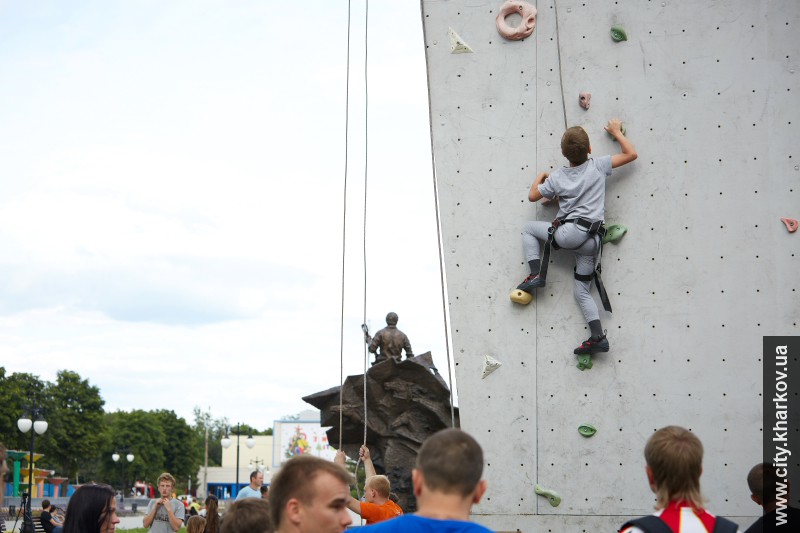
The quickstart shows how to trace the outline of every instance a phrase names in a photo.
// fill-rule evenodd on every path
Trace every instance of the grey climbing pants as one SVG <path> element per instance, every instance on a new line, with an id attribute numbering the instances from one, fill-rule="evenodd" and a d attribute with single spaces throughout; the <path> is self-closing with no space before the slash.
<path id="1" fill-rule="evenodd" d="M 574 252 L 577 274 L 588 275 L 594 272 L 600 237 L 596 235 L 588 239 L 587 230 L 573 223 L 563 224 L 556 229 L 555 240 L 559 247 Z M 523 229 L 523 245 L 527 261 L 541 259 L 541 252 L 543 244 L 548 238 L 548 233 L 551 223 L 542 221 L 531 221 L 526 223 Z M 575 279 L 573 293 L 587 323 L 593 320 L 599 320 L 599 314 L 598 307 L 590 293 L 591 281 L 582 281 Z"/>

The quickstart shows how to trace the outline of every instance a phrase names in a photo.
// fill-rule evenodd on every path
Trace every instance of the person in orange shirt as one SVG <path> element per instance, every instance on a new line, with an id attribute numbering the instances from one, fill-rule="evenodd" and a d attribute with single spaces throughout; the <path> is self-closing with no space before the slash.
<path id="1" fill-rule="evenodd" d="M 365 464 L 366 476 L 364 495 L 365 502 L 360 501 L 350 496 L 347 505 L 349 509 L 358 514 L 370 525 L 402 515 L 403 511 L 396 503 L 389 498 L 391 486 L 388 478 L 383 475 L 377 475 L 367 446 L 362 445 L 359 452 L 360 459 Z M 336 453 L 335 462 L 344 466 L 346 459 L 344 452 L 340 450 Z"/>

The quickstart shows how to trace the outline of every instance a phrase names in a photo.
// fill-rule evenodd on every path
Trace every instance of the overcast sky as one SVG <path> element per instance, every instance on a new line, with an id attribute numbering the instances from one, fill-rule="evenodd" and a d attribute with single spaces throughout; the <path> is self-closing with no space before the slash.
<path id="1" fill-rule="evenodd" d="M 72 369 L 101 389 L 107 410 L 172 409 L 191 422 L 192 407 L 211 408 L 211 415 L 266 428 L 276 419 L 308 408 L 301 397 L 339 384 L 348 1 L 342 0 L 279 1 L 275 0 L 0 1 L 0 366 L 53 380 L 58 369 Z M 431 349 L 438 367 L 447 372 L 431 164 L 424 48 L 418 2 L 371 2 L 369 13 L 369 160 L 366 261 L 366 315 L 374 331 L 383 326 L 385 313 L 396 310 L 417 354 Z M 362 234 L 364 202 L 364 1 L 353 1 L 344 356 L 345 375 L 363 372 L 362 323 L 364 289 Z"/>

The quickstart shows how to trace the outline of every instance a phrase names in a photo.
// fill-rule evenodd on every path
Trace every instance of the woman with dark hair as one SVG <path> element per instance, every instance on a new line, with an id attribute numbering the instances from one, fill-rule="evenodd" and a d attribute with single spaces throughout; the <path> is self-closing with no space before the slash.
<path id="1" fill-rule="evenodd" d="M 220 516 L 218 512 L 218 500 L 216 496 L 212 494 L 207 497 L 205 501 L 206 514 L 205 515 L 206 522 L 205 533 L 220 533 Z"/>
<path id="2" fill-rule="evenodd" d="M 63 533 L 113 533 L 120 520 L 116 513 L 116 500 L 114 491 L 110 486 L 103 484 L 93 484 L 84 484 L 76 490 L 71 497 L 67 508 L 65 522 L 63 528 Z"/>

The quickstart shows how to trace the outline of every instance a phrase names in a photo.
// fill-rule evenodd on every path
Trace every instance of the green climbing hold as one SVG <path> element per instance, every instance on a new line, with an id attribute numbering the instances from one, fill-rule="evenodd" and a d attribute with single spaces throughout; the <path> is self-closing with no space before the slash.
<path id="1" fill-rule="evenodd" d="M 577 367 L 582 371 L 587 369 L 591 369 L 593 365 L 593 362 L 590 354 L 586 354 L 578 356 L 578 362 Z"/>
<path id="2" fill-rule="evenodd" d="M 544 496 L 547 498 L 551 506 L 556 507 L 561 503 L 561 498 L 559 494 L 553 490 L 549 490 L 545 489 L 538 484 L 536 484 L 534 489 L 536 494 Z"/>
<path id="3" fill-rule="evenodd" d="M 615 243 L 621 239 L 628 230 L 626 226 L 619 224 L 613 224 L 606 227 L 606 233 L 602 240 L 603 244 L 611 243 Z"/>
<path id="4" fill-rule="evenodd" d="M 624 29 L 620 26 L 613 26 L 610 30 L 611 35 L 612 39 L 616 42 L 627 41 L 627 35 Z"/>
<path id="5" fill-rule="evenodd" d="M 623 135 L 626 135 L 627 131 L 625 126 L 623 123 L 620 128 Z M 611 133 L 607 131 L 607 134 L 615 141 L 613 142 L 617 142 L 617 139 L 611 135 Z"/>
<path id="6" fill-rule="evenodd" d="M 597 432 L 596 428 L 589 424 L 584 424 L 578 427 L 578 432 L 584 437 L 592 437 Z"/>

